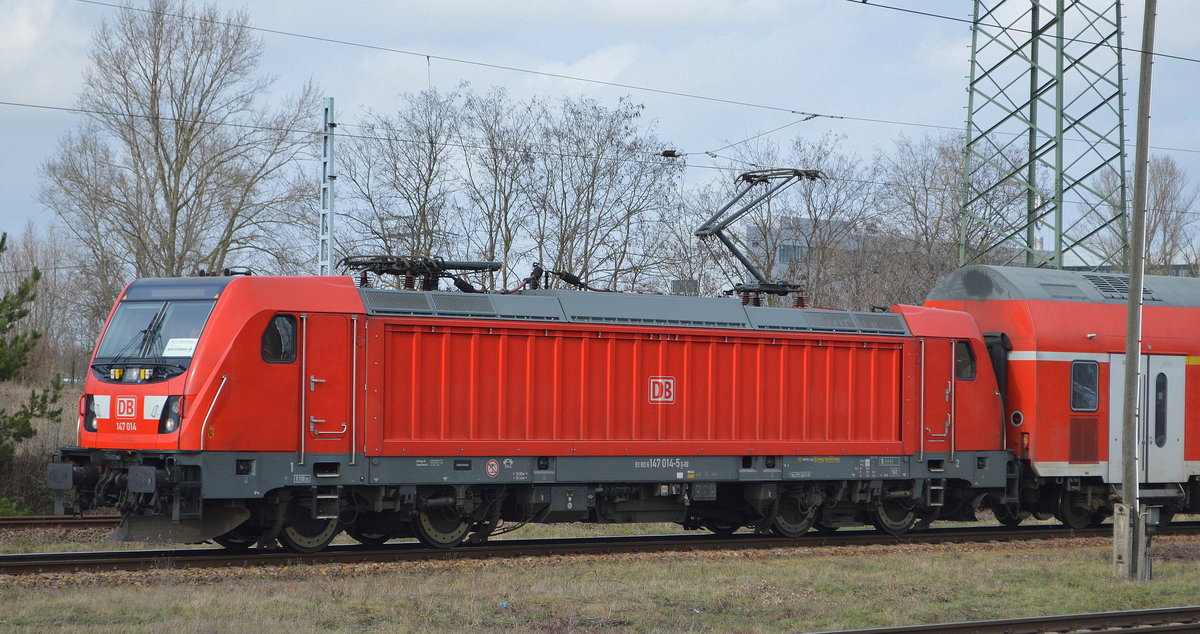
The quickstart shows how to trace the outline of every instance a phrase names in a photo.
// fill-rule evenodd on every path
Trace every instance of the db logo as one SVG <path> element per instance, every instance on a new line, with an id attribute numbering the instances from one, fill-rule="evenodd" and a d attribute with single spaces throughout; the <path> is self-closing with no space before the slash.
<path id="1" fill-rule="evenodd" d="M 652 403 L 671 403 L 675 402 L 675 379 L 671 377 L 657 376 L 659 377 L 649 377 L 649 401 Z"/>
<path id="2" fill-rule="evenodd" d="M 130 419 L 136 417 L 136 397 L 130 396 L 118 396 L 116 399 L 116 417 Z"/>
<path id="3" fill-rule="evenodd" d="M 493 478 L 498 476 L 500 470 L 499 463 L 494 459 L 490 459 L 486 464 L 485 469 L 488 476 Z"/>

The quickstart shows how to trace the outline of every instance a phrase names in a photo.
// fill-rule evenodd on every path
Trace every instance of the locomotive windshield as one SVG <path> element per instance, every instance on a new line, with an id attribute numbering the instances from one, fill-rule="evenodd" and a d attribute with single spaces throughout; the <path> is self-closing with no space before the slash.
<path id="1" fill-rule="evenodd" d="M 96 354 L 97 360 L 115 361 L 132 360 L 158 360 L 176 364 L 191 358 L 203 328 L 216 300 L 174 300 L 170 301 L 124 301 L 118 307 L 104 335 Z"/>

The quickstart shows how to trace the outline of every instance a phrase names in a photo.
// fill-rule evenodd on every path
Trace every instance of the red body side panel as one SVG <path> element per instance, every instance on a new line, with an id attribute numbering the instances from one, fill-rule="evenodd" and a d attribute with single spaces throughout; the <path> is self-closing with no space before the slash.
<path id="1" fill-rule="evenodd" d="M 902 452 L 903 388 L 905 379 L 903 339 L 781 336 L 767 339 L 762 333 L 673 331 L 646 333 L 644 329 L 540 328 L 522 324 L 378 320 L 369 355 L 382 360 L 383 372 L 368 379 L 381 395 L 370 404 L 381 431 L 369 449 L 386 455 L 456 453 L 479 455 L 500 451 L 497 442 L 517 453 L 595 455 L 612 454 L 683 453 L 739 455 L 752 453 L 893 454 Z"/>

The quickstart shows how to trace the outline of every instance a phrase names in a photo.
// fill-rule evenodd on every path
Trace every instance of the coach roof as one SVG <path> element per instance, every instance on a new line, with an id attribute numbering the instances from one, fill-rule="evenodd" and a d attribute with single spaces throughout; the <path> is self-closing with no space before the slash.
<path id="1" fill-rule="evenodd" d="M 978 265 L 964 267 L 950 274 L 929 294 L 926 301 L 1040 300 L 1097 303 L 1124 303 L 1128 300 L 1129 276 L 1122 274 L 1067 271 L 1063 270 Z M 1200 279 L 1163 276 L 1145 276 L 1143 298 L 1147 304 L 1163 306 L 1200 307 Z"/>

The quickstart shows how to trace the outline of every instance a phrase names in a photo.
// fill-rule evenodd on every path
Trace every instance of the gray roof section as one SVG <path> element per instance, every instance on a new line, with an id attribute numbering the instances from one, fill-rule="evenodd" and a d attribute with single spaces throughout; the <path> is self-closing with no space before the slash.
<path id="1" fill-rule="evenodd" d="M 862 313 L 826 310 L 805 310 L 743 306 L 738 299 L 626 293 L 610 293 L 558 290 L 525 291 L 509 295 L 411 291 L 380 289 L 360 289 L 364 303 L 371 315 L 428 316 L 576 323 L 743 329 L 762 331 L 800 331 L 822 333 L 905 335 L 909 333 L 902 315 L 890 313 Z"/>
<path id="2" fill-rule="evenodd" d="M 1063 301 L 1097 303 L 1124 303 L 1128 301 L 1129 279 L 1125 274 L 1081 272 L 1047 269 L 989 266 L 966 266 L 950 274 L 927 296 L 927 301 L 946 300 L 971 301 L 1005 299 Z M 1146 305 L 1200 307 L 1200 279 L 1168 276 L 1145 276 L 1143 296 Z"/>

